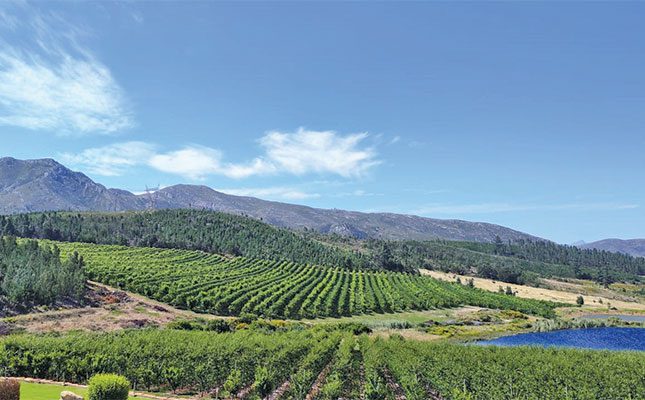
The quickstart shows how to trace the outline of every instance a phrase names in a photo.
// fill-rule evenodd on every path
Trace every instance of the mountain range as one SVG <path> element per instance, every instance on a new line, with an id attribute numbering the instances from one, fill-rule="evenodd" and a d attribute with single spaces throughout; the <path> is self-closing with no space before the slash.
<path id="1" fill-rule="evenodd" d="M 577 245 L 578 247 L 586 249 L 595 249 L 623 253 L 635 256 L 645 257 L 645 239 L 634 239 L 626 240 L 611 238 L 613 239 L 606 239 L 594 242 L 581 244 Z"/>
<path id="2" fill-rule="evenodd" d="M 531 235 L 501 226 L 487 223 L 437 219 L 393 213 L 369 213 L 331 209 L 322 209 L 299 205 L 263 200 L 251 197 L 228 195 L 200 185 L 175 185 L 150 193 L 138 195 L 124 190 L 106 188 L 79 172 L 74 172 L 52 159 L 22 160 L 6 157 L 0 159 L 0 214 L 9 214 L 42 211 L 121 211 L 155 209 L 196 208 L 250 216 L 275 226 L 297 229 L 309 229 L 324 233 L 332 233 L 359 238 L 406 239 L 422 240 L 431 239 L 462 240 L 484 242 L 492 242 L 498 235 L 503 241 L 523 239 L 544 240 Z"/>

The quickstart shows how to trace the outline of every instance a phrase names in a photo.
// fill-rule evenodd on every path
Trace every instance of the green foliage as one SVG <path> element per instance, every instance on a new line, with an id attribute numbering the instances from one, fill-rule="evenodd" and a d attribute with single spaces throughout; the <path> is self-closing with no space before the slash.
<path id="1" fill-rule="evenodd" d="M 26 241 L 19 243 L 12 237 L 0 238 L 0 309 L 2 305 L 3 297 L 10 305 L 29 307 L 35 305 L 49 305 L 66 298 L 78 300 L 82 297 L 85 286 L 85 278 L 83 270 L 84 263 L 82 257 L 72 251 L 62 262 L 59 250 L 56 246 L 41 246 L 35 241 Z"/>
<path id="2" fill-rule="evenodd" d="M 125 377 L 113 374 L 96 374 L 89 381 L 89 389 L 88 387 L 89 400 L 127 400 L 130 388 L 130 382 Z"/>
<path id="3" fill-rule="evenodd" d="M 373 342 L 373 349 L 365 353 L 366 363 L 378 377 L 379 372 L 387 370 L 402 387 L 408 400 L 420 400 L 430 398 L 431 392 L 440 393 L 444 399 L 577 399 L 583 400 L 604 399 L 645 399 L 645 355 L 639 352 L 616 352 L 562 349 L 481 347 L 409 341 L 381 340 Z M 381 388 L 381 398 L 385 398 L 386 392 Z"/>
<path id="4" fill-rule="evenodd" d="M 5 374 L 85 383 L 95 373 L 121 373 L 136 386 L 151 390 L 169 390 L 179 387 L 203 393 L 220 390 L 218 395 L 237 396 L 244 393 L 250 398 L 264 398 L 285 382 L 291 383 L 283 398 L 304 399 L 322 370 L 328 372 L 317 399 L 349 398 L 384 399 L 398 398 L 391 384 L 396 383 L 408 400 L 424 400 L 429 398 L 494 400 L 501 399 L 574 399 L 578 400 L 611 399 L 645 399 L 645 355 L 641 352 L 619 352 L 529 347 L 501 348 L 406 340 L 397 335 L 387 339 L 358 336 L 324 326 L 297 331 L 262 333 L 247 331 L 219 334 L 200 331 L 144 330 L 110 333 L 77 333 L 62 335 L 15 335 L 0 339 L 0 365 L 6 366 Z"/>
<path id="5" fill-rule="evenodd" d="M 555 303 L 516 298 L 440 281 L 424 276 L 393 272 L 360 271 L 236 257 L 232 258 L 198 251 L 130 247 L 57 242 L 63 255 L 78 252 L 85 258 L 87 273 L 91 279 L 134 292 L 180 307 L 200 312 L 221 315 L 240 316 L 240 322 L 250 324 L 259 317 L 289 319 L 346 316 L 374 312 L 380 313 L 471 305 L 497 309 L 510 309 L 543 316 L 552 316 Z"/>
<path id="6" fill-rule="evenodd" d="M 511 283 L 537 285 L 540 277 L 560 277 L 590 279 L 606 284 L 616 281 L 640 281 L 639 276 L 645 275 L 645 258 L 632 257 L 628 255 L 595 250 L 585 250 L 574 247 L 542 241 L 519 241 L 511 243 L 484 243 L 435 240 L 431 241 L 403 241 L 389 242 L 390 255 L 406 270 L 412 267 L 433 269 L 462 274 L 475 274 L 481 277 Z M 363 243 L 367 251 L 379 252 L 382 246 L 382 241 L 370 240 Z M 339 240 L 332 237 L 326 240 L 333 242 Z"/>
<path id="7" fill-rule="evenodd" d="M 199 331 L 157 330 L 142 330 L 103 334 L 75 333 L 61 336 L 15 335 L 0 340 L 0 363 L 8 368 L 3 373 L 14 376 L 22 376 L 85 383 L 89 377 L 97 373 L 118 373 L 124 375 L 137 388 L 148 390 L 173 390 L 177 388 L 192 388 L 204 392 L 219 388 L 232 395 L 244 388 L 252 386 L 256 393 L 262 395 L 269 393 L 300 370 L 306 369 L 311 372 L 330 359 L 345 333 L 337 330 L 308 329 L 296 331 L 265 333 L 246 331 L 221 334 Z"/>
<path id="8" fill-rule="evenodd" d="M 203 210 L 161 210 L 149 212 L 88 213 L 52 212 L 0 216 L 0 235 L 12 235 L 27 238 L 46 239 L 69 242 L 78 242 L 195 250 L 239 256 L 325 265 L 358 268 L 375 268 L 369 258 L 355 251 L 344 250 L 307 238 L 303 234 L 284 229 L 276 228 L 257 220 L 247 217 Z"/>

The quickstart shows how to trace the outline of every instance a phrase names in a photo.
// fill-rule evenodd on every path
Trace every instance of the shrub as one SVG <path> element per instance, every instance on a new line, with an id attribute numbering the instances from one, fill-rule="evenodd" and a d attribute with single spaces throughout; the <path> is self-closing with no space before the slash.
<path id="1" fill-rule="evenodd" d="M 578 296 L 576 300 L 577 305 L 580 306 L 584 305 L 584 297 L 582 296 Z"/>
<path id="2" fill-rule="evenodd" d="M 20 400 L 20 384 L 18 380 L 12 379 L 4 379 L 0 378 L 0 400 Z"/>
<path id="3" fill-rule="evenodd" d="M 210 331 L 215 331 L 213 332 L 222 333 L 231 332 L 233 329 L 230 324 L 226 320 L 220 319 L 216 319 L 208 321 L 206 329 Z"/>
<path id="4" fill-rule="evenodd" d="M 89 388 L 88 392 L 89 396 L 89 400 L 127 400 L 130 387 L 130 382 L 124 377 L 112 374 L 99 374 L 92 377 L 89 381 Z"/>

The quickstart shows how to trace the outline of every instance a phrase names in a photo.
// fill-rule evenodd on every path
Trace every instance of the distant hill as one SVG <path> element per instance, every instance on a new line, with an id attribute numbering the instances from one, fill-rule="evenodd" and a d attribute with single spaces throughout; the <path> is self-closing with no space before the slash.
<path id="1" fill-rule="evenodd" d="M 498 236 L 504 241 L 525 239 L 538 241 L 542 239 L 505 227 L 487 223 L 456 220 L 445 220 L 390 213 L 366 213 L 333 209 L 321 209 L 298 205 L 263 200 L 251 197 L 228 195 L 205 186 L 189 185 L 177 185 L 165 188 L 150 195 L 136 195 L 123 190 L 109 189 L 93 181 L 84 174 L 72 171 L 52 159 L 30 160 L 17 160 L 13 158 L 0 158 L 0 214 L 10 214 L 39 211 L 69 210 L 74 211 L 113 211 L 190 208 L 205 209 L 249 216 L 279 227 L 314 230 L 321 233 L 333 233 L 356 238 L 369 238 L 418 240 L 437 239 L 491 242 Z"/>
<path id="2" fill-rule="evenodd" d="M 37 211 L 52 210 L 94 210 L 99 211 L 136 209 L 141 208 L 144 204 L 140 198 L 126 191 L 114 189 L 108 189 L 101 185 L 96 183 L 82 173 L 72 171 L 53 160 L 47 159 L 22 161 L 11 158 L 0 158 L 0 214 L 8 214 Z"/>
<path id="3" fill-rule="evenodd" d="M 589 243 L 587 243 L 577 246 L 585 249 L 596 249 L 627 254 L 635 256 L 645 257 L 645 239 L 633 239 L 629 240 L 615 239 L 607 239 Z"/>

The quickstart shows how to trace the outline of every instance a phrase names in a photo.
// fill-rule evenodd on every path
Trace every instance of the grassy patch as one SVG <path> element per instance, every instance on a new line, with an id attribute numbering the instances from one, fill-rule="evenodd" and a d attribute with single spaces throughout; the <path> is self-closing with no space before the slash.
<path id="1" fill-rule="evenodd" d="M 479 309 L 475 307 L 460 307 L 462 308 L 419 311 L 411 311 L 394 313 L 376 314 L 367 314 L 348 317 L 334 318 L 326 318 L 307 320 L 302 321 L 316 324 L 337 323 L 358 323 L 363 324 L 373 329 L 380 328 L 388 328 L 395 324 L 408 323 L 412 325 L 418 325 L 430 320 L 441 322 L 456 318 L 456 314 L 466 314 L 474 312 Z"/>
<path id="2" fill-rule="evenodd" d="M 27 382 L 21 382 L 21 400 L 56 400 L 60 398 L 60 393 L 63 391 L 68 391 L 82 396 L 87 400 L 87 389 L 53 384 L 43 384 Z M 130 400 L 135 400 L 135 397 L 129 397 Z"/>
<path id="3" fill-rule="evenodd" d="M 63 391 L 69 391 L 87 398 L 87 389 L 58 385 L 48 384 L 44 384 L 21 382 L 21 400 L 56 400 L 60 398 L 60 393 Z"/>

